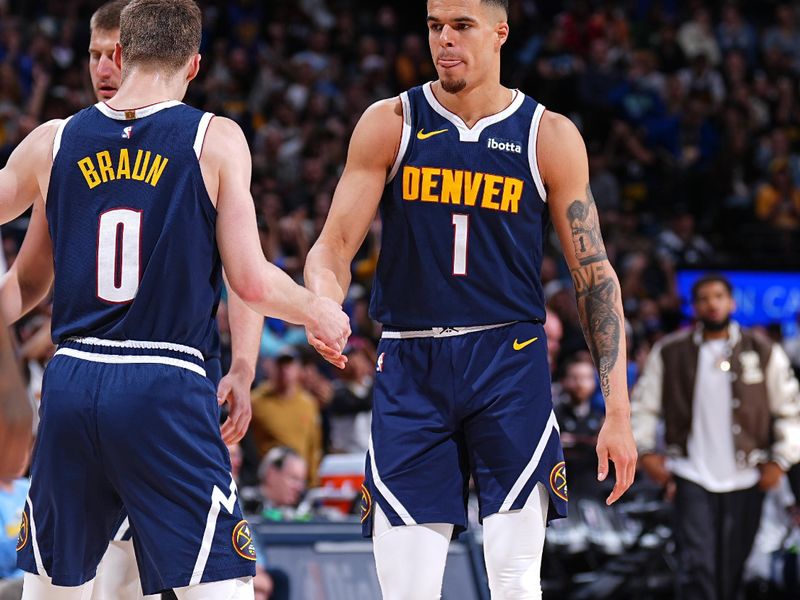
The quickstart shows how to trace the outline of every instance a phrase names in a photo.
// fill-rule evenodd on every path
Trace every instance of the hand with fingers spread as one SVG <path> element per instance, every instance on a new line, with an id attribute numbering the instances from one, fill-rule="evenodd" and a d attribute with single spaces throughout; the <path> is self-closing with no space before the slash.
<path id="1" fill-rule="evenodd" d="M 312 310 L 314 321 L 306 326 L 307 337 L 309 342 L 325 360 L 343 369 L 347 359 L 342 354 L 351 332 L 349 318 L 342 310 L 340 305 L 332 300 L 319 296 L 315 298 Z"/>
<path id="2" fill-rule="evenodd" d="M 598 480 L 603 481 L 607 478 L 609 471 L 609 459 L 613 462 L 615 467 L 616 481 L 613 489 L 606 501 L 607 505 L 611 505 L 621 497 L 633 482 L 637 463 L 637 452 L 631 428 L 630 420 L 627 415 L 621 416 L 607 415 L 598 437 L 597 449 L 598 463 Z"/>
<path id="3" fill-rule="evenodd" d="M 218 405 L 228 404 L 229 413 L 227 418 L 221 427 L 221 435 L 226 445 L 235 444 L 243 438 L 248 428 L 252 415 L 250 389 L 253 378 L 252 374 L 232 370 L 220 380 L 217 392 Z"/>

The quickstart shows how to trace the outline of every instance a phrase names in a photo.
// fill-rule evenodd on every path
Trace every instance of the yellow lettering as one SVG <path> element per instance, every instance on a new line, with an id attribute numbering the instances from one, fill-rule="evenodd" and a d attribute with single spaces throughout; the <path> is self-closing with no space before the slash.
<path id="1" fill-rule="evenodd" d="M 118 169 L 117 167 L 116 179 L 120 179 L 123 178 L 130 179 L 130 164 L 128 150 L 124 148 L 120 150 Z"/>
<path id="2" fill-rule="evenodd" d="M 85 157 L 77 163 L 86 181 L 89 188 L 92 189 L 101 183 L 101 180 L 90 157 Z"/>
<path id="3" fill-rule="evenodd" d="M 137 151 L 137 155 L 133 170 L 132 177 L 134 180 L 143 181 L 145 178 L 150 159 L 151 153 L 150 151 L 143 152 L 141 149 Z"/>
<path id="4" fill-rule="evenodd" d="M 464 185 L 465 193 L 465 205 L 470 206 L 474 206 L 476 202 L 480 188 L 481 183 L 483 179 L 483 174 L 466 171 L 465 174 L 465 181 Z"/>
<path id="5" fill-rule="evenodd" d="M 409 201 L 414 201 L 419 198 L 420 176 L 420 168 L 409 166 L 404 166 L 403 175 L 403 199 Z"/>
<path id="6" fill-rule="evenodd" d="M 424 167 L 421 169 L 422 173 L 422 185 L 421 200 L 424 202 L 438 202 L 438 196 L 434 194 L 434 190 L 438 184 L 438 180 L 433 178 L 441 173 L 441 169 L 435 168 Z"/>
<path id="7" fill-rule="evenodd" d="M 485 177 L 484 190 L 481 207 L 496 210 L 500 210 L 500 204 L 492 198 L 498 195 L 500 191 L 496 186 L 502 182 L 504 178 L 501 176 L 487 174 Z"/>
<path id="8" fill-rule="evenodd" d="M 156 154 L 152 166 L 149 171 L 145 182 L 150 184 L 155 188 L 168 162 L 168 158 L 163 158 L 160 154 Z"/>
<path id="9" fill-rule="evenodd" d="M 505 184 L 503 188 L 503 194 L 501 202 L 501 210 L 507 212 L 509 211 L 514 214 L 518 213 L 518 207 L 521 197 L 524 185 L 522 180 L 514 178 L 506 178 Z"/>
<path id="10" fill-rule="evenodd" d="M 442 182 L 441 203 L 461 204 L 461 195 L 464 171 L 459 170 L 442 169 Z"/>
<path id="11" fill-rule="evenodd" d="M 98 162 L 98 169 L 104 183 L 110 180 L 114 180 L 115 178 L 114 171 L 112 165 L 110 153 L 107 151 L 103 151 L 96 154 Z"/>

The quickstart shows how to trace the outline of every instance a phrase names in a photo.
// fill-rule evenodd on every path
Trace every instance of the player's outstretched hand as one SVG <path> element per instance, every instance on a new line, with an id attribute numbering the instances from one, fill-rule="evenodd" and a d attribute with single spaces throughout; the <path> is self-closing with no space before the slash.
<path id="1" fill-rule="evenodd" d="M 315 316 L 314 322 L 306 327 L 307 337 L 309 342 L 325 360 L 342 369 L 348 360 L 341 354 L 351 333 L 349 318 L 342 310 L 339 304 L 327 298 L 317 297 L 311 313 Z"/>
<path id="2" fill-rule="evenodd" d="M 229 410 L 228 416 L 221 427 L 221 435 L 226 445 L 231 445 L 240 441 L 244 436 L 248 428 L 252 415 L 250 392 L 252 377 L 232 371 L 220 380 L 217 392 L 217 396 L 220 406 L 227 402 Z"/>
<path id="3" fill-rule="evenodd" d="M 621 497 L 634 481 L 637 459 L 637 451 L 631 428 L 629 416 L 619 416 L 607 415 L 598 437 L 598 441 L 596 450 L 598 458 L 598 481 L 604 481 L 609 474 L 609 458 L 615 465 L 616 481 L 613 489 L 606 501 L 607 505 L 611 505 Z"/>

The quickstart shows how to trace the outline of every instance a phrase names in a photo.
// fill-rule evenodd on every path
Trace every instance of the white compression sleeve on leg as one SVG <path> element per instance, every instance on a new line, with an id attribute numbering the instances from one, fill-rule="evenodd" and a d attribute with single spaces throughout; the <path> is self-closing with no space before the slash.
<path id="1" fill-rule="evenodd" d="M 447 553 L 453 530 L 453 524 L 438 523 L 419 525 L 408 525 L 392 526 L 377 502 L 375 505 L 373 543 L 376 564 L 383 600 L 438 600 L 441 596 L 442 583 Z"/>
<path id="2" fill-rule="evenodd" d="M 546 519 L 549 501 L 548 493 L 541 483 L 537 483 L 525 505 L 522 509 L 504 513 L 496 513 L 484 519 L 484 554 L 492 600 L 541 600 L 540 572 L 545 535 Z"/>
<path id="3" fill-rule="evenodd" d="M 199 584 L 173 589 L 178 600 L 254 600 L 253 577 L 240 578 Z"/>
<path id="4" fill-rule="evenodd" d="M 88 600 L 91 598 L 94 582 L 93 580 L 87 582 L 80 586 L 70 587 L 66 587 L 53 585 L 50 577 L 29 573 L 25 573 L 24 578 L 22 600 Z"/>

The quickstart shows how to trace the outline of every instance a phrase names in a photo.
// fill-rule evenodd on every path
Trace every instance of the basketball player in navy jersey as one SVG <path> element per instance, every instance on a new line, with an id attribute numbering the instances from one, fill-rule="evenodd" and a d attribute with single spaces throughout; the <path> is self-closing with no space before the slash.
<path id="1" fill-rule="evenodd" d="M 222 427 L 223 440 L 228 444 L 236 443 L 244 436 L 251 418 L 250 387 L 254 377 L 264 317 L 248 308 L 233 291 L 228 289 L 228 302 L 232 344 L 231 368 L 226 376 L 222 378 L 218 344 L 214 344 L 205 366 L 208 377 L 216 385 L 219 401 L 228 403 L 229 413 Z M 38 245 L 47 239 L 46 223 L 36 219 L 30 225 L 24 242 L 11 269 L 0 281 L 0 312 L 10 324 L 15 322 L 39 303 L 49 291 L 52 282 L 42 278 L 39 273 L 51 271 L 46 263 L 49 257 Z M 120 84 L 120 70 L 113 60 L 113 52 L 119 40 L 120 13 L 131 0 L 114 0 L 100 7 L 90 19 L 89 72 L 93 90 L 98 102 L 109 100 L 116 94 Z M 119 528 L 115 531 L 94 586 L 93 597 L 113 596 L 119 600 L 141 598 L 140 588 L 128 521 L 123 517 Z M 31 199 L 23 197 L 2 203 L 5 211 L 24 211 Z"/>
<path id="2" fill-rule="evenodd" d="M 370 311 L 383 325 L 375 383 L 372 436 L 367 459 L 367 483 L 362 491 L 364 533 L 371 536 L 384 600 L 439 598 L 449 539 L 467 524 L 465 501 L 469 476 L 474 477 L 484 528 L 484 548 L 492 599 L 517 600 L 541 598 L 539 574 L 546 521 L 566 514 L 567 486 L 557 424 L 552 409 L 544 323 L 545 305 L 539 274 L 546 221 L 553 221 L 576 286 L 579 311 L 606 398 L 607 416 L 597 444 L 599 480 L 607 478 L 610 460 L 615 463 L 616 483 L 607 503 L 614 503 L 633 482 L 636 452 L 630 426 L 625 367 L 625 346 L 620 286 L 604 250 L 595 204 L 588 186 L 588 162 L 582 138 L 572 123 L 519 92 L 500 85 L 500 51 L 509 34 L 507 0 L 429 0 L 426 7 L 430 46 L 439 79 L 369 107 L 354 130 L 346 163 L 324 230 L 306 259 L 306 281 L 311 290 L 340 303 L 350 284 L 350 263 L 380 206 L 383 237 Z M 339 360 L 320 345 L 321 355 Z"/>
<path id="3" fill-rule="evenodd" d="M 20 537 L 18 561 L 26 574 L 24 598 L 87 598 L 91 593 L 91 580 L 123 506 L 129 514 L 145 594 L 173 587 L 180 598 L 252 598 L 253 549 L 247 524 L 241 518 L 226 448 L 221 438 L 215 390 L 206 377 L 204 358 L 214 342 L 212 319 L 221 289 L 221 263 L 225 264 L 232 288 L 255 310 L 306 326 L 334 355 L 340 352 L 349 333 L 348 319 L 336 303 L 309 293 L 264 259 L 259 247 L 253 204 L 249 193 L 250 153 L 242 133 L 234 123 L 185 106 L 179 101 L 199 69 L 200 11 L 192 0 L 135 0 L 123 12 L 115 60 L 122 70 L 122 85 L 112 104 L 100 103 L 64 121 L 44 124 L 25 139 L 0 174 L 0 198 L 29 194 L 35 200 L 32 218 L 46 221 L 55 271 L 53 334 L 60 347 L 45 373 L 40 426 L 32 469 L 32 484 Z M 26 186 L 26 166 L 37 175 L 33 185 Z"/>

